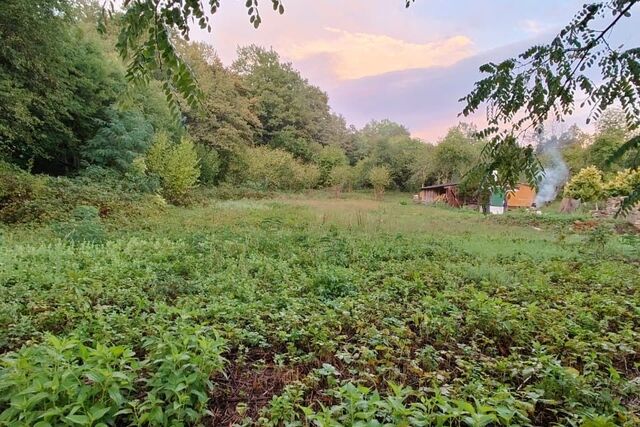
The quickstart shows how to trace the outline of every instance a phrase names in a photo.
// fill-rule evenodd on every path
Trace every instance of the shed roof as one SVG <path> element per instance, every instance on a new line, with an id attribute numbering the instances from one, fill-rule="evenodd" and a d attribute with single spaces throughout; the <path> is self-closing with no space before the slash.
<path id="1" fill-rule="evenodd" d="M 446 183 L 444 184 L 438 184 L 434 185 L 426 186 L 421 187 L 422 190 L 429 190 L 440 189 L 444 189 L 448 187 L 454 187 L 460 185 L 457 183 Z"/>

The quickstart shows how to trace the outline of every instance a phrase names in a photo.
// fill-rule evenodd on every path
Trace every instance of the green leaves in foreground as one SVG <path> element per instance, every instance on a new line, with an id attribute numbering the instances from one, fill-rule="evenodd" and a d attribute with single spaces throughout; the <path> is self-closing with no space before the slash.
<path id="1" fill-rule="evenodd" d="M 225 348 L 225 341 L 208 329 L 183 325 L 173 327 L 158 336 L 150 337 L 146 342 L 147 358 L 141 359 L 129 348 L 123 346 L 85 345 L 76 337 L 59 338 L 49 335 L 42 344 L 24 348 L 3 358 L 0 372 L 0 425 L 19 425 L 44 427 L 58 425 L 101 426 L 118 424 L 133 425 L 175 425 L 179 423 L 195 423 L 203 416 L 208 399 L 208 392 L 213 386 L 209 379 L 212 374 L 222 370 L 224 360 L 220 355 Z"/>

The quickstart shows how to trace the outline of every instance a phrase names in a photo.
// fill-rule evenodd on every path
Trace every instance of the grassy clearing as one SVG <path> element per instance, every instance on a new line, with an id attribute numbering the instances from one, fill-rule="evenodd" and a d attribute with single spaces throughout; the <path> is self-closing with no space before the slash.
<path id="1" fill-rule="evenodd" d="M 106 240 L 99 244 L 65 241 L 51 226 L 4 229 L 0 249 L 0 348 L 4 354 L 0 380 L 0 425 L 179 425 L 183 424 L 304 425 L 550 425 L 637 425 L 640 421 L 640 284 L 638 279 L 640 250 L 637 237 L 571 229 L 575 218 L 517 213 L 501 218 L 485 217 L 474 212 L 412 205 L 407 195 L 393 193 L 380 202 L 363 193 L 336 200 L 322 192 L 260 200 L 210 201 L 193 208 L 150 206 L 146 215 L 105 222 Z"/>

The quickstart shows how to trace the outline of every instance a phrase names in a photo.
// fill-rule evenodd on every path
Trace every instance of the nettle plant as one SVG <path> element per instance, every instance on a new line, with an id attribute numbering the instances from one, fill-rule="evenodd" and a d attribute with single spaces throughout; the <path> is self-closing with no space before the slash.
<path id="1" fill-rule="evenodd" d="M 0 425 L 14 425 L 44 427 L 57 425 L 102 426 L 119 424 L 169 426 L 197 423 L 206 413 L 209 392 L 213 386 L 209 378 L 214 373 L 222 371 L 225 361 L 221 354 L 226 349 L 224 340 L 214 331 L 203 327 L 178 324 L 164 332 L 148 338 L 143 347 L 147 352 L 146 357 L 140 360 L 129 347 L 103 345 L 87 346 L 77 337 L 58 338 L 48 335 L 42 344 L 24 348 L 3 358 L 0 373 Z"/>

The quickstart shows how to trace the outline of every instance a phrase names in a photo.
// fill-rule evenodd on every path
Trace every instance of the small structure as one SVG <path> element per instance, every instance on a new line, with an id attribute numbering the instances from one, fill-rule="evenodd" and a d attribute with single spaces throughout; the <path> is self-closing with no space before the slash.
<path id="1" fill-rule="evenodd" d="M 418 202 L 427 204 L 437 202 L 443 202 L 455 207 L 461 207 L 463 204 L 479 202 L 473 198 L 461 198 L 458 192 L 458 183 L 447 183 L 422 187 L 418 195 Z M 501 192 L 500 197 L 495 197 L 490 200 L 490 206 L 494 206 L 501 209 L 493 209 L 497 212 L 487 209 L 493 213 L 503 213 L 505 208 L 528 208 L 533 205 L 536 195 L 535 190 L 527 184 L 518 184 L 515 190 L 507 192 L 506 197 L 506 207 L 504 202 L 505 196 Z"/>
<path id="2" fill-rule="evenodd" d="M 532 206 L 535 200 L 536 194 L 535 190 L 531 186 L 527 184 L 522 183 L 518 184 L 515 190 L 507 193 L 507 208 L 528 208 Z"/>
<path id="3" fill-rule="evenodd" d="M 458 197 L 457 190 L 458 183 L 450 183 L 446 184 L 441 184 L 426 186 L 422 187 L 419 193 L 419 198 L 422 203 L 444 202 L 454 207 L 460 207 L 462 204 Z"/>
<path id="4" fill-rule="evenodd" d="M 496 214 L 500 215 L 505 213 L 505 193 L 501 190 L 496 190 L 491 192 L 489 200 L 489 214 Z"/>

